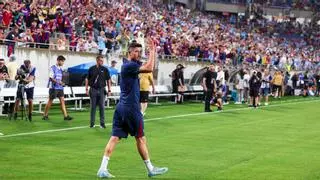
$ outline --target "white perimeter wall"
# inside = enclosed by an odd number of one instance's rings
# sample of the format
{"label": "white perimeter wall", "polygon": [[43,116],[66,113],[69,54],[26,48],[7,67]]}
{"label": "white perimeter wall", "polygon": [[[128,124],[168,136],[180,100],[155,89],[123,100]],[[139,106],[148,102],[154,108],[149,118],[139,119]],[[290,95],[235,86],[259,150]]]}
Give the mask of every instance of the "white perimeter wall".
{"label": "white perimeter wall", "polygon": [[[32,65],[36,67],[36,86],[41,87],[45,87],[47,84],[49,73],[50,66],[56,64],[56,59],[58,55],[62,55],[66,57],[65,65],[64,68],[66,69],[70,67],[84,63],[95,61],[96,54],[82,53],[77,53],[64,51],[60,51],[44,49],[20,48],[16,48],[15,53],[18,65],[22,64],[25,59],[31,59]],[[157,67],[158,71],[156,83],[159,85],[164,85],[162,84],[171,85],[171,79],[169,76],[175,68],[177,64],[181,63],[186,67],[184,75],[185,79],[189,79],[200,69],[206,65],[199,63],[179,61],[171,62],[173,61],[160,61]],[[6,46],[0,46],[0,57],[8,61],[7,54]],[[120,58],[112,58],[110,59],[118,61],[117,68],[120,69],[122,62]]]}

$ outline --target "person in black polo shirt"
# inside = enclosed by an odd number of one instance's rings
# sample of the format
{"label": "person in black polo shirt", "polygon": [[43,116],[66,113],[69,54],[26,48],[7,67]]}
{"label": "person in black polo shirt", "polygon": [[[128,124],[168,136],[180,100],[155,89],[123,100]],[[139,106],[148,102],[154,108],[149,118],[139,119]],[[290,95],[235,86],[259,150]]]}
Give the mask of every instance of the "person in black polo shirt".
{"label": "person in black polo shirt", "polygon": [[[110,76],[109,72],[107,68],[103,66],[103,56],[98,56],[96,59],[97,64],[89,68],[88,74],[85,82],[86,88],[86,94],[90,96],[91,105],[90,122],[90,128],[94,128],[95,122],[96,106],[99,105],[100,117],[100,127],[102,128],[106,128],[105,125],[105,118],[104,114],[105,104],[105,97],[107,94],[105,87],[108,86],[108,95],[110,95],[111,91],[111,83]],[[89,91],[88,86],[90,86],[90,90]]]}
{"label": "person in black polo shirt", "polygon": [[215,71],[215,67],[214,65],[210,65],[208,68],[208,69],[205,73],[204,72],[203,79],[202,83],[205,96],[205,112],[212,112],[212,110],[210,108],[210,102],[213,96],[213,94],[215,91],[216,85],[216,81],[217,73]]}

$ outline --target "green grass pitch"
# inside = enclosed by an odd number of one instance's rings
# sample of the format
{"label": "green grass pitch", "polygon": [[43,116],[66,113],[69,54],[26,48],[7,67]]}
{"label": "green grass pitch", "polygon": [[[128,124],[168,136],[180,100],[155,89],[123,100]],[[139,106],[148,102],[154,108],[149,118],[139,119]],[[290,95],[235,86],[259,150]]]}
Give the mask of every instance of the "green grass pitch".
{"label": "green grass pitch", "polygon": [[[298,179],[314,180],[320,178],[320,98],[289,98],[289,99],[273,101],[270,106],[257,109],[250,109],[243,105],[227,105],[223,113],[202,113],[204,104],[187,102],[181,105],[176,105],[165,103],[161,105],[151,105],[147,111],[145,126],[152,161],[155,166],[169,166],[169,173],[154,179],[229,179],[233,180],[244,179],[260,180],[269,179],[285,180]],[[19,120],[15,121],[9,121],[4,118],[0,119],[0,133],[4,134],[0,139],[0,180],[23,179],[96,179],[96,173],[99,168],[104,148],[110,135],[111,129],[110,123],[113,115],[113,109],[106,109],[107,129],[89,128],[89,111],[79,112],[69,112],[75,119],[70,122],[64,122],[58,109],[54,109],[49,114],[50,121],[42,121],[40,115],[34,116],[34,121],[31,123]],[[110,160],[109,167],[111,173],[115,175],[117,179],[148,179],[145,167],[136,150],[134,138],[122,139]],[[74,127],[80,128],[53,132],[50,130],[64,129]],[[42,131],[38,134],[30,134],[28,133]]]}

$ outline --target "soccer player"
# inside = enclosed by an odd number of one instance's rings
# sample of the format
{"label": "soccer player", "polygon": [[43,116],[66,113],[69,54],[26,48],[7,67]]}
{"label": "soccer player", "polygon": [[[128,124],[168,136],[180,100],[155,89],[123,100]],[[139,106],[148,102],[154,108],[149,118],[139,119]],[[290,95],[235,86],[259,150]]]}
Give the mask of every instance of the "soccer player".
{"label": "soccer player", "polygon": [[97,176],[101,178],[113,178],[114,176],[108,171],[107,167],[111,156],[117,144],[121,138],[127,138],[129,133],[131,136],[135,136],[138,151],[141,157],[144,162],[148,172],[148,177],[164,174],[169,170],[166,167],[160,168],[153,166],[150,160],[147,145],[146,139],[144,135],[144,124],[143,117],[140,111],[140,106],[139,99],[140,93],[139,80],[138,73],[148,73],[152,72],[154,67],[155,61],[155,47],[154,43],[152,39],[148,39],[148,45],[150,53],[149,56],[149,60],[145,64],[141,66],[139,59],[141,58],[141,44],[135,43],[130,43],[128,51],[128,59],[123,58],[123,64],[121,68],[121,74],[120,89],[121,87],[120,102],[117,104],[113,119],[112,135],[109,140],[108,144],[106,145],[104,155],[101,164],[100,168],[98,171]]}

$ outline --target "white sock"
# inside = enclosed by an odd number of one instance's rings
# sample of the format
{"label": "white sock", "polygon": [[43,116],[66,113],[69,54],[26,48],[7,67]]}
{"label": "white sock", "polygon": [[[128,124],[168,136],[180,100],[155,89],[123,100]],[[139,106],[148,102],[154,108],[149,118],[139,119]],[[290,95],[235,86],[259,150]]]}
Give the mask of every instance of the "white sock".
{"label": "white sock", "polygon": [[149,172],[153,170],[153,166],[149,158],[148,160],[144,160],[144,162],[146,166],[146,168],[147,168]]}
{"label": "white sock", "polygon": [[109,160],[109,157],[105,156],[104,155],[101,163],[100,170],[102,170],[102,171],[107,169],[108,164]]}

